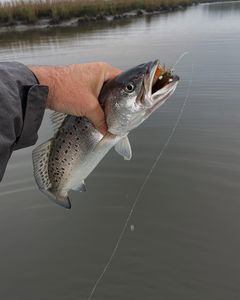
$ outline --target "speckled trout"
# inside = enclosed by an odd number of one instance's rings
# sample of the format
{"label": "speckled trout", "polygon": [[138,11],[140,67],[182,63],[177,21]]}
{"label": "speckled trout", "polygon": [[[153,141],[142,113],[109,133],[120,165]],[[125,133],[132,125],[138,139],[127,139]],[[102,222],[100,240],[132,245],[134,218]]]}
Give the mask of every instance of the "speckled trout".
{"label": "speckled trout", "polygon": [[54,129],[54,137],[33,150],[33,157],[34,175],[39,189],[51,199],[65,208],[71,208],[71,203],[68,196],[69,190],[74,190],[83,192],[86,191],[85,180],[107,153],[114,147],[116,151],[127,160],[131,160],[132,154],[131,147],[128,138],[128,133],[132,130],[137,127],[145,120],[171,96],[175,90],[179,81],[179,77],[173,74],[156,60],[156,61],[139,65],[122,73],[115,78],[107,82],[103,87],[99,96],[99,101],[105,112],[108,132],[105,136],[101,134],[86,117],[73,116],[55,112],[51,115],[51,119]]}

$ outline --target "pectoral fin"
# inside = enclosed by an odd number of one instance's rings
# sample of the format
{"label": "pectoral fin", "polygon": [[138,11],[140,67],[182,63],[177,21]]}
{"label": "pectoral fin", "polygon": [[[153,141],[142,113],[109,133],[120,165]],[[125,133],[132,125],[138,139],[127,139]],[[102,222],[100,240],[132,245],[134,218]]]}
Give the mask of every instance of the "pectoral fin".
{"label": "pectoral fin", "polygon": [[125,160],[130,160],[132,157],[132,152],[130,143],[128,138],[127,136],[123,138],[115,145],[115,148],[116,152],[120,154],[120,155],[124,157]]}

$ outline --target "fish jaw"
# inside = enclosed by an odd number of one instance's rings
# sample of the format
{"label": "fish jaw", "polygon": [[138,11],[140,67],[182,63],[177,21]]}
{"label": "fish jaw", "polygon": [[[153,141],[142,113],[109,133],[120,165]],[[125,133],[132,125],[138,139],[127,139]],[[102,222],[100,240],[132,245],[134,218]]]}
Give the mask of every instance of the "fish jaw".
{"label": "fish jaw", "polygon": [[151,95],[152,106],[146,109],[144,120],[147,118],[156,110],[167,101],[169,97],[173,94],[177,87],[179,81],[179,77],[177,76],[173,76],[172,79],[173,80],[162,89]]}
{"label": "fish jaw", "polygon": [[180,79],[177,75],[173,75],[172,72],[163,65],[160,64],[159,60],[155,60],[154,62],[148,64],[149,71],[147,72],[144,79],[145,99],[144,104],[146,108],[147,113],[155,111],[159,107],[172,95],[176,88]]}

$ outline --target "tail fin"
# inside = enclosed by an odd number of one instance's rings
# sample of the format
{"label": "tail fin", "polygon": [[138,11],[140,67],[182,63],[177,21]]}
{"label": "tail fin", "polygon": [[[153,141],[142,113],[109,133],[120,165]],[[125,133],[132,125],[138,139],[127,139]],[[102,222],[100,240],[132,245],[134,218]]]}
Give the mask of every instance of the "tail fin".
{"label": "tail fin", "polygon": [[71,209],[71,203],[69,198],[68,195],[61,195],[59,194],[55,195],[51,190],[47,190],[41,189],[42,192],[50,199],[59,205],[65,208],[70,209]]}

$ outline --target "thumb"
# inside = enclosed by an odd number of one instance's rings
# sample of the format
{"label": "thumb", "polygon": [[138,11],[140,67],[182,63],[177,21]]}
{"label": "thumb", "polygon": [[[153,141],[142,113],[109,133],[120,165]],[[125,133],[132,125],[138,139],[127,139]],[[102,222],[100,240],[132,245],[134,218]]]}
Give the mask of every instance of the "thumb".
{"label": "thumb", "polygon": [[101,133],[105,135],[107,132],[107,127],[105,119],[104,111],[103,110],[99,104],[98,103],[95,107],[89,110],[85,113],[85,116],[92,122],[96,129],[100,131]]}
{"label": "thumb", "polygon": [[104,70],[104,81],[108,81],[108,80],[112,79],[118,75],[122,72],[121,70],[112,66],[108,64],[106,64]]}

